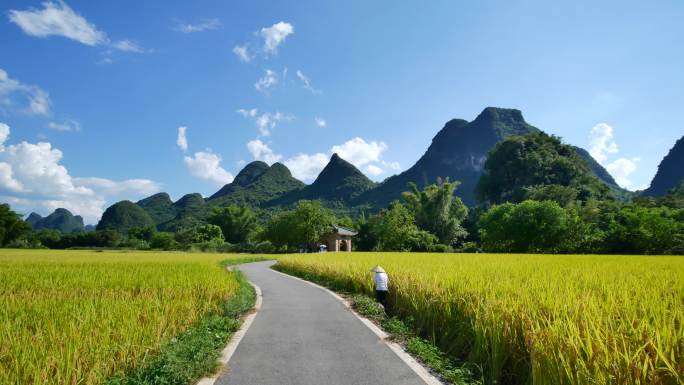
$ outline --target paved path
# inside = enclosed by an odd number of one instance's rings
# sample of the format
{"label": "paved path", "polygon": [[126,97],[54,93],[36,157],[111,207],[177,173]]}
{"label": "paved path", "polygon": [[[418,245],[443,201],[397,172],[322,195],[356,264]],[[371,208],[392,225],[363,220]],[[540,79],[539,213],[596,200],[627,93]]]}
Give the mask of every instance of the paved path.
{"label": "paved path", "polygon": [[371,331],[336,299],[328,293],[311,285],[275,272],[269,268],[274,262],[259,262],[239,266],[249,279],[261,288],[263,296],[262,307],[228,364],[229,368],[217,381],[216,385],[336,385],[346,384],[393,385],[425,384],[412,370]]}

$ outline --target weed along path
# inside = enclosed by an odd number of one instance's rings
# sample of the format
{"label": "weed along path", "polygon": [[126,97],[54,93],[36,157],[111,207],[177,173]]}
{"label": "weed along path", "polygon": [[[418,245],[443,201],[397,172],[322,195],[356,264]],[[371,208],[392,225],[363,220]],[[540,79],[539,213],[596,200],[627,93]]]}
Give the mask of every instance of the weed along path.
{"label": "weed along path", "polygon": [[352,384],[395,385],[422,384],[426,383],[375,334],[366,326],[337,299],[325,291],[300,280],[281,274],[270,269],[274,261],[246,264],[239,267],[253,283],[261,288],[263,301],[261,309],[238,346],[228,364],[228,370],[218,378],[215,385],[345,385]]}

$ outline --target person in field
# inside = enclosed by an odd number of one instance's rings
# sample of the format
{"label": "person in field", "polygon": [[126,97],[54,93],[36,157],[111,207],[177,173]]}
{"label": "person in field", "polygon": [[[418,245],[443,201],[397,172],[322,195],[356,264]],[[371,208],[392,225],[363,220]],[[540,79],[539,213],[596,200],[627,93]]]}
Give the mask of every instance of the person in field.
{"label": "person in field", "polygon": [[386,304],[389,284],[389,279],[387,274],[383,268],[378,265],[376,265],[371,271],[375,273],[374,279],[375,283],[376,298],[378,302],[382,304],[383,308],[386,308]]}

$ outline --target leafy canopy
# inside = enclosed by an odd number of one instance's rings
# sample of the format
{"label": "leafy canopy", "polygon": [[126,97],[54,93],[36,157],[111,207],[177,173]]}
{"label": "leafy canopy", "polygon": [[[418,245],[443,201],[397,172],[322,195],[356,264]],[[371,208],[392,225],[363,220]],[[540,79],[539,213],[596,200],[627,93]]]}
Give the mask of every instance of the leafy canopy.
{"label": "leafy canopy", "polygon": [[423,191],[419,191],[415,183],[409,183],[409,191],[401,194],[406,202],[409,210],[414,215],[416,226],[435,235],[442,244],[449,245],[453,244],[467,235],[461,224],[468,214],[468,209],[460,198],[454,196],[454,192],[460,182],[452,182],[446,181],[437,185],[426,186]]}
{"label": "leafy canopy", "polygon": [[208,222],[212,224],[220,227],[227,242],[235,244],[240,244],[247,243],[250,239],[253,233],[257,228],[257,219],[255,213],[249,207],[243,206],[231,205],[227,207],[214,208],[208,218]]}
{"label": "leafy canopy", "polygon": [[494,204],[506,202],[520,202],[540,194],[547,196],[551,195],[553,200],[565,201],[569,198],[567,190],[557,188],[553,190],[540,190],[540,186],[556,185],[572,188],[576,193],[576,199],[583,201],[593,198],[601,198],[606,197],[609,189],[592,174],[586,162],[578,156],[575,148],[564,144],[557,138],[540,132],[521,136],[512,136],[498,143],[490,152],[484,167],[485,171],[478,183],[476,191],[479,201]]}

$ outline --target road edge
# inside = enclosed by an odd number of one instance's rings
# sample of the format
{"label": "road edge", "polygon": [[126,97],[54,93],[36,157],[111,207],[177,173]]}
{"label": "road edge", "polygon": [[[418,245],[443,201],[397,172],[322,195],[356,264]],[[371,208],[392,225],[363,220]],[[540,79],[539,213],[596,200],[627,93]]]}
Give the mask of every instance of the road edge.
{"label": "road edge", "polygon": [[[250,281],[245,277],[248,283],[254,288],[256,297],[254,306],[251,312],[245,316],[239,330],[234,333],[223,350],[220,357],[217,362],[220,367],[213,375],[204,377],[198,381],[195,385],[213,385],[224,372],[228,365],[228,363],[235,352],[239,344],[245,335],[261,308],[262,304],[262,292],[259,286]],[[228,270],[232,270],[229,266]]]}
{"label": "road edge", "polygon": [[[312,282],[269,268],[273,272],[303,282],[326,292],[342,303],[350,312],[376,335],[384,343],[419,377],[428,385],[445,385],[419,362],[409,354],[398,344],[388,339],[389,335],[374,323],[370,320],[357,313],[352,307],[350,302],[333,291],[327,288]],[[203,385],[212,385],[210,384],[200,384]]]}

